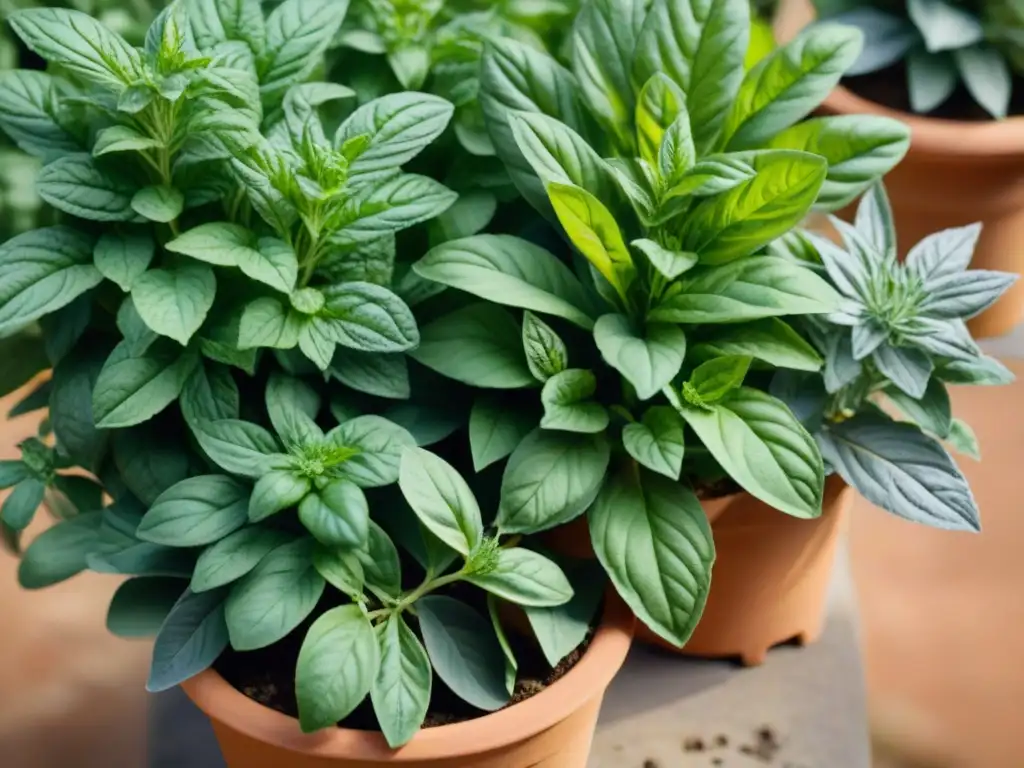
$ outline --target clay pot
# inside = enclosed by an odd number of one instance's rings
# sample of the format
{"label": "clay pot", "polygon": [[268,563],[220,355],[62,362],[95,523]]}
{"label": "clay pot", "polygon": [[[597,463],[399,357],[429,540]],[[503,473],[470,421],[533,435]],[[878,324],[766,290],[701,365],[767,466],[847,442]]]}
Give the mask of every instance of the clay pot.
{"label": "clay pot", "polygon": [[[1024,274],[1024,116],[984,122],[938,119],[905,113],[871,102],[840,86],[831,93],[819,109],[820,114],[872,114],[896,118],[909,125],[912,135],[908,155],[884,179],[893,209],[901,257],[924,236],[940,230],[980,222],[984,225],[971,267]],[[1018,281],[995,305],[968,323],[975,337],[991,337],[1007,333],[1024,319],[1024,281]],[[777,38],[784,42],[796,35],[814,16],[808,0],[782,0],[775,24]],[[852,221],[853,207],[839,214]]]}
{"label": "clay pot", "polygon": [[[841,520],[854,495],[839,476],[831,476],[826,483],[822,516],[808,521],[783,514],[745,492],[701,503],[712,527],[716,553],[710,592],[703,615],[688,643],[680,650],[637,622],[637,638],[682,654],[704,657],[738,657],[746,666],[763,663],[771,646],[794,639],[805,645],[819,638],[823,627],[827,589],[837,548]],[[545,543],[559,553],[575,557],[594,557],[585,518],[547,533]]]}
{"label": "clay pot", "polygon": [[421,730],[408,744],[396,751],[389,748],[380,733],[337,728],[304,735],[295,719],[265,707],[238,692],[216,672],[210,669],[181,685],[190,698],[210,718],[228,768],[374,768],[385,764],[422,768],[585,768],[604,692],[624,662],[633,636],[634,620],[628,608],[616,597],[607,599],[602,622],[583,658],[562,678],[536,696],[508,708],[471,721]]}

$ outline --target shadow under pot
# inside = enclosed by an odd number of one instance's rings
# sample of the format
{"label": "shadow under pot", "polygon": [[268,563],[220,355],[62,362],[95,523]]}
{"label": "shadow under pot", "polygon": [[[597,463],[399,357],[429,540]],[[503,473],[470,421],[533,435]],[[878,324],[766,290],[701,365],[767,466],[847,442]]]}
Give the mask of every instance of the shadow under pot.
{"label": "shadow under pot", "polygon": [[[911,145],[905,158],[883,178],[893,210],[900,258],[928,234],[980,222],[983,228],[970,267],[1024,274],[1024,116],[978,121],[933,118],[893,109],[863,97],[841,85],[835,88],[818,109],[820,115],[875,115],[899,119],[911,129]],[[1017,281],[996,304],[967,323],[976,339],[1007,334],[1024,319],[1024,281]],[[808,0],[783,0],[774,24],[777,39],[784,42],[793,38],[815,16]],[[840,217],[852,222],[856,206],[851,205],[838,213]]]}
{"label": "shadow under pot", "polygon": [[628,608],[615,596],[605,600],[602,619],[583,657],[564,677],[531,698],[473,720],[420,730],[409,743],[397,750],[390,749],[381,733],[343,728],[329,729],[312,734],[303,734],[296,719],[266,707],[240,693],[212,668],[181,684],[187,695],[210,719],[228,768],[372,768],[386,764],[418,768],[585,768],[605,691],[625,660],[633,635],[634,619]]}
{"label": "shadow under pot", "polygon": [[[636,638],[682,655],[710,658],[739,658],[744,665],[761,665],[773,646],[793,640],[805,645],[819,639],[824,626],[827,594],[839,541],[842,520],[854,496],[839,476],[833,475],[826,481],[822,516],[808,520],[790,517],[744,492],[701,502],[712,528],[716,555],[706,607],[693,634],[682,650],[668,643],[638,621]],[[594,557],[585,517],[546,534],[545,543],[559,553],[576,557]]]}

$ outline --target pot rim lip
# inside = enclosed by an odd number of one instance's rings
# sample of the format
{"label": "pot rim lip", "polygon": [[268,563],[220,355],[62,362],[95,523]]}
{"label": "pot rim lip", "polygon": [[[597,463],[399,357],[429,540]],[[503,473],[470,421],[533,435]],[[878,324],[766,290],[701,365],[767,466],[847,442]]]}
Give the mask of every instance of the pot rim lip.
{"label": "pot rim lip", "polygon": [[601,621],[585,654],[567,674],[540,693],[514,705],[469,721],[422,729],[403,747],[392,751],[381,732],[336,728],[303,735],[296,719],[262,705],[236,690],[218,673],[211,668],[180,684],[190,699],[211,719],[245,736],[278,748],[302,754],[330,758],[342,758],[394,764],[467,756],[499,749],[521,742],[563,721],[606,689],[624,662],[632,641],[635,616],[609,586]]}
{"label": "pot rim lip", "polygon": [[912,135],[910,152],[916,155],[948,159],[968,158],[972,159],[1003,158],[1010,156],[1024,156],[1024,116],[1015,116],[987,121],[962,121],[916,115],[891,108],[865,98],[839,83],[830,93],[819,109],[829,114],[846,115],[866,114],[897,119],[909,127]]}

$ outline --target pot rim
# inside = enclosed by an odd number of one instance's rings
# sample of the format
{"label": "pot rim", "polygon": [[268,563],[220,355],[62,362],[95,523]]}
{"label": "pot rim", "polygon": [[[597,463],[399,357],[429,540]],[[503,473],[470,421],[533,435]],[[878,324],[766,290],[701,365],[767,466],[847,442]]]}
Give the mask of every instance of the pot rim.
{"label": "pot rim", "polygon": [[916,115],[887,107],[858,95],[843,85],[837,85],[822,104],[821,111],[832,114],[866,114],[884,116],[899,120],[911,128],[911,153],[946,159],[973,158],[1004,158],[1008,156],[1024,156],[1024,115],[986,121],[962,121]]}
{"label": "pot rim", "polygon": [[520,703],[469,721],[420,730],[410,742],[396,750],[391,749],[380,732],[337,728],[303,735],[296,719],[257,703],[232,687],[222,676],[211,668],[180,684],[190,698],[211,719],[252,739],[289,751],[321,757],[389,763],[402,763],[468,756],[499,749],[521,742],[557,724],[584,706],[606,689],[624,662],[632,641],[635,618],[623,601],[609,588],[601,621],[584,656],[566,675],[540,693]]}

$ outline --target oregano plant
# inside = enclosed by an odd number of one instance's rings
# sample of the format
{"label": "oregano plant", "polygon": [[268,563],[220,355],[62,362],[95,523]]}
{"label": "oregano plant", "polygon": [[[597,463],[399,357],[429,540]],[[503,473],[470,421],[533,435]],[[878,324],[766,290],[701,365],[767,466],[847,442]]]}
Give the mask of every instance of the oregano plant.
{"label": "oregano plant", "polygon": [[831,284],[845,297],[840,311],[806,320],[806,334],[826,360],[822,373],[779,372],[772,383],[772,392],[785,399],[814,434],[828,465],[871,502],[903,518],[940,528],[979,530],[979,512],[968,485],[945,446],[979,459],[978,444],[969,425],[953,417],[947,384],[997,385],[1012,382],[1013,374],[995,359],[982,354],[964,322],[990,307],[1017,279],[1016,274],[968,269],[982,225],[978,224],[934,233],[913,247],[902,262],[897,260],[896,235],[888,199],[881,184],[867,192],[858,208],[855,223],[831,220],[841,237],[841,246],[817,233],[801,231],[779,247],[793,254],[817,255]]}

